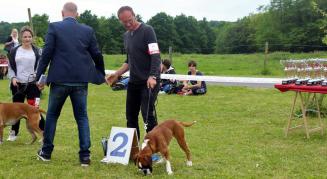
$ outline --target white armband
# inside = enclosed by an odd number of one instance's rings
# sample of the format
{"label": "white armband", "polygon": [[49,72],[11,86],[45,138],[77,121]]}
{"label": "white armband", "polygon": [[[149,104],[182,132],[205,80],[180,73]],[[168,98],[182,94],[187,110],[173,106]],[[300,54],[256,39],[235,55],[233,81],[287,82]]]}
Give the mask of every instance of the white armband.
{"label": "white armband", "polygon": [[149,44],[148,45],[148,51],[150,55],[157,54],[161,53],[160,52],[158,45],[158,43],[151,43]]}

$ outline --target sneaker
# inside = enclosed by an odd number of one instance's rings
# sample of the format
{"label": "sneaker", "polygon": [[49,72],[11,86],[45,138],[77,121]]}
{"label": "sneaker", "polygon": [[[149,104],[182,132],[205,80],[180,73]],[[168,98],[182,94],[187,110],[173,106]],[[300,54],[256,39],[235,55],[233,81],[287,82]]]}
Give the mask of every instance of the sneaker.
{"label": "sneaker", "polygon": [[160,160],[161,159],[159,155],[157,154],[152,154],[152,156],[151,157],[153,162],[156,162]]}
{"label": "sneaker", "polygon": [[51,158],[50,155],[46,154],[40,149],[37,153],[37,157],[39,157],[36,159],[41,160],[46,162],[50,161]]}
{"label": "sneaker", "polygon": [[164,91],[159,91],[158,95],[159,94],[166,94],[166,92]]}
{"label": "sneaker", "polygon": [[82,157],[84,158],[80,158],[80,162],[82,167],[88,167],[89,166],[91,162],[90,157]]}
{"label": "sneaker", "polygon": [[8,135],[7,141],[15,141],[17,138],[16,134],[15,136],[15,131],[13,130],[12,129],[9,133],[9,137]]}

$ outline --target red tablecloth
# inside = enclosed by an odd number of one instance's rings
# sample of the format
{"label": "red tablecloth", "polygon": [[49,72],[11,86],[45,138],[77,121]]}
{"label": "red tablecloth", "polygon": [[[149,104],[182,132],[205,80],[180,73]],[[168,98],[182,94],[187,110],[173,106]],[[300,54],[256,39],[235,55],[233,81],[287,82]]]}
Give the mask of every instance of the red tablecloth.
{"label": "red tablecloth", "polygon": [[282,92],[291,91],[309,92],[314,93],[318,93],[327,94],[327,86],[315,85],[312,86],[302,85],[288,84],[290,85],[274,84],[275,88],[276,88]]}
{"label": "red tablecloth", "polygon": [[0,64],[8,64],[8,60],[6,59],[1,59],[0,57]]}

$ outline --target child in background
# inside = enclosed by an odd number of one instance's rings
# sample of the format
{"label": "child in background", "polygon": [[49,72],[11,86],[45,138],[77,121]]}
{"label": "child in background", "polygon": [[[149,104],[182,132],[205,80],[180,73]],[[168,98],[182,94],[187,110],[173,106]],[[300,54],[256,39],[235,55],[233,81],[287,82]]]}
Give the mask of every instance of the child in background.
{"label": "child in background", "polygon": [[[206,85],[205,81],[184,81],[183,84],[182,93],[179,94],[188,95],[202,95],[206,93],[207,91]],[[188,75],[201,76],[204,74],[197,70],[197,64],[195,61],[191,60],[188,64],[189,72],[188,70]]]}

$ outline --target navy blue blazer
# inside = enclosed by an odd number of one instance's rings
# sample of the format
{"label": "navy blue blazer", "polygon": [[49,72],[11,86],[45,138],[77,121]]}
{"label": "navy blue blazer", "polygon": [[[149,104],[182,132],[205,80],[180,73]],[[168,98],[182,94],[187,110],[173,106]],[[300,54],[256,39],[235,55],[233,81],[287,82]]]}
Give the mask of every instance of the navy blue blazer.
{"label": "navy blue blazer", "polygon": [[91,27],[78,23],[76,19],[69,17],[62,21],[51,23],[49,25],[44,48],[43,48],[41,57],[37,69],[36,79],[38,80],[42,74],[44,74],[48,65],[50,64],[47,79],[47,83],[81,83],[88,82],[98,84],[105,82],[104,76],[105,76],[103,57],[98,47],[94,31]]}

